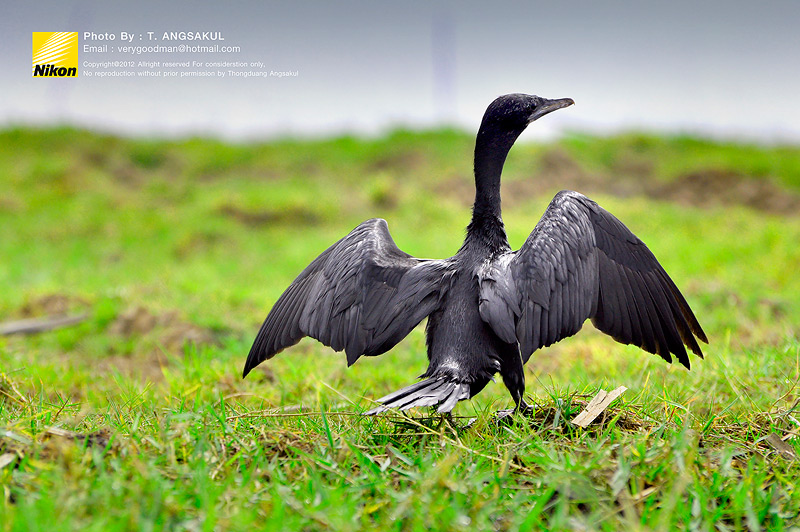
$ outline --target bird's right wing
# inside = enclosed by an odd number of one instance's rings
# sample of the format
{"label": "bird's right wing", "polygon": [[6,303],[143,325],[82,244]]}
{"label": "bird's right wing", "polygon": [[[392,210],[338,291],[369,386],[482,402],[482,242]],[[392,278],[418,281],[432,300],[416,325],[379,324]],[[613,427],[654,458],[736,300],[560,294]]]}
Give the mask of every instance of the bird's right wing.
{"label": "bird's right wing", "polygon": [[487,264],[480,273],[480,314],[500,338],[509,343],[518,342],[525,362],[536,349],[552,344],[576,333],[587,319],[591,319],[595,326],[621,343],[636,345],[671,362],[673,353],[687,369],[690,365],[684,344],[702,358],[702,353],[694,336],[707,343],[706,337],[685,299],[653,254],[625,225],[590,199],[576,192],[561,191],[553,200],[542,218],[518,252],[504,254]]}
{"label": "bird's right wing", "polygon": [[394,242],[384,219],[371,219],[360,224],[349,234],[326,250],[303,271],[279,298],[263,323],[247,358],[243,374],[287,347],[296,344],[303,336],[310,336],[337,351],[345,350],[349,366],[363,355],[372,356],[387,352],[437,307],[452,271],[448,261],[417,259],[401,251]]}

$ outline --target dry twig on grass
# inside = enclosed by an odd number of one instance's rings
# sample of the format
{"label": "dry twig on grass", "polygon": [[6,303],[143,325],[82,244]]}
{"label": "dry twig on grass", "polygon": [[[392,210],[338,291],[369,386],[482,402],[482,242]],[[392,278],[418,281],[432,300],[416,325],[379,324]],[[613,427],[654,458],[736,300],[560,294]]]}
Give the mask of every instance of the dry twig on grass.
{"label": "dry twig on grass", "polygon": [[572,421],[573,424],[585,428],[605,410],[610,404],[627,390],[626,386],[621,386],[610,392],[606,392],[601,389],[589,403],[584,410],[579,413]]}
{"label": "dry twig on grass", "polygon": [[0,323],[0,335],[23,334],[30,334],[48,331],[54,329],[78,324],[84,321],[89,317],[86,313],[78,315],[36,318],[25,319]]}

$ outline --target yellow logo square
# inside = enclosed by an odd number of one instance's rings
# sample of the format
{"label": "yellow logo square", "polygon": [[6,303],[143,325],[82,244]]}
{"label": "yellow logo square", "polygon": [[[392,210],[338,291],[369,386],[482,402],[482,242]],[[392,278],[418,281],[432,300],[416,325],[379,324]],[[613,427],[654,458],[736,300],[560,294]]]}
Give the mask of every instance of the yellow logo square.
{"label": "yellow logo square", "polygon": [[32,67],[33,77],[77,77],[77,73],[79,61],[78,56],[78,32],[32,32]]}

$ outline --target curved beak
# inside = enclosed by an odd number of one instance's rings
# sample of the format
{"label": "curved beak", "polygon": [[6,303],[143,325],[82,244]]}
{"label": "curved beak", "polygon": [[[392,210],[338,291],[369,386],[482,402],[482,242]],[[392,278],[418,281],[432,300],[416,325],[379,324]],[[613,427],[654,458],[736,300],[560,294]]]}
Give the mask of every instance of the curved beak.
{"label": "curved beak", "polygon": [[570,98],[565,98],[561,99],[555,99],[551,100],[543,99],[541,104],[537,107],[528,119],[528,123],[530,123],[545,115],[550,113],[556,110],[564,108],[574,104],[575,102]]}

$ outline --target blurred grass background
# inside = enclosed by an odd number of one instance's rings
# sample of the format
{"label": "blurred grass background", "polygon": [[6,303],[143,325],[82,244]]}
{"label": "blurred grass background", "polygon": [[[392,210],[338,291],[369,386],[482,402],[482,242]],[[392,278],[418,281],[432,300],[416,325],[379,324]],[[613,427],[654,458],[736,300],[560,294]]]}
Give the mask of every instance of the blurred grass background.
{"label": "blurred grass background", "polygon": [[[504,217],[512,247],[522,244],[555,192],[566,187],[586,193],[622,220],[648,244],[686,296],[712,342],[690,373],[631,347],[620,346],[587,326],[579,335],[533,355],[527,367],[528,389],[542,414],[531,423],[496,427],[490,413],[511,403],[503,385],[495,383],[456,412],[479,420],[467,430],[459,420],[352,417],[374,399],[409,383],[427,367],[422,326],[390,353],[346,368],[344,357],[308,339],[262,366],[243,382],[239,375],[252,339],[271,304],[313,258],[367,217],[385,217],[400,249],[419,257],[448,257],[460,247],[474,194],[472,172],[473,136],[456,130],[395,131],[378,138],[287,139],[236,145],[198,137],[184,140],[128,139],[70,128],[0,130],[0,321],[78,313],[89,315],[80,325],[35,335],[0,336],[0,474],[4,489],[3,530],[34,529],[58,519],[78,529],[240,528],[257,523],[271,529],[350,529],[367,525],[390,529],[537,528],[631,529],[786,527],[798,516],[797,460],[781,456],[764,438],[775,432],[796,452],[800,336],[800,149],[634,133],[600,138],[575,132],[548,144],[523,143],[512,149],[503,177]],[[595,390],[629,387],[612,420],[594,431],[579,431],[565,422]],[[297,416],[262,416],[292,405]],[[74,431],[67,438],[52,435],[52,426]]]}

